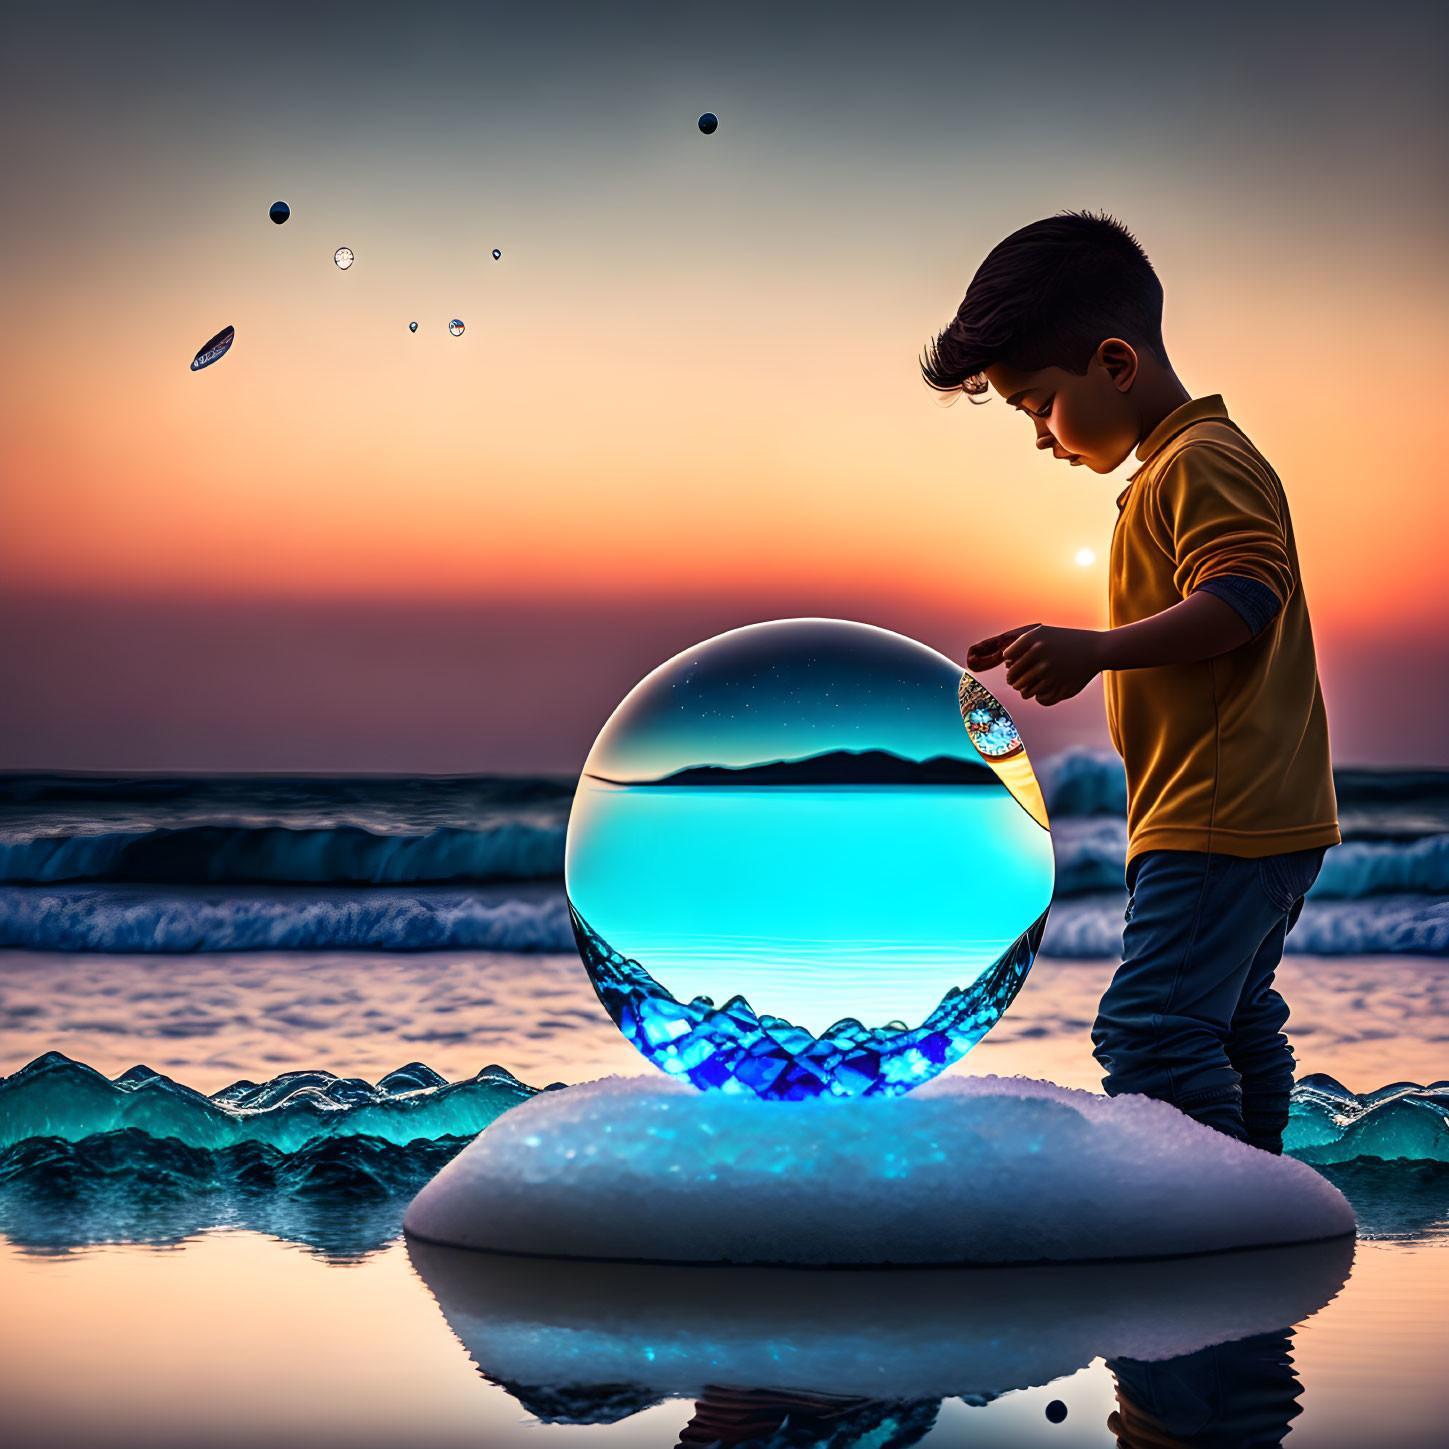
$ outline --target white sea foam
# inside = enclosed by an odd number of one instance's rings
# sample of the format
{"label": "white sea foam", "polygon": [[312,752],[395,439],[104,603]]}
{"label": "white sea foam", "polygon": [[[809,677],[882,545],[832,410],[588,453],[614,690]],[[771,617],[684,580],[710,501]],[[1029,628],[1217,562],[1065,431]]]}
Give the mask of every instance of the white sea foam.
{"label": "white sea foam", "polygon": [[406,1215],[408,1232],[450,1246],[616,1260],[806,1264],[1063,1262],[1191,1253],[1316,1240],[1353,1231],[1353,1212],[1338,1190],[1304,1164],[1259,1152],[1201,1126],[1166,1104],[1138,1097],[1112,1099],[1022,1079],[944,1077],[903,1098],[771,1103],[749,1096],[706,1093],[654,1076],[606,1080],[534,1097],[489,1127],[417,1196]]}

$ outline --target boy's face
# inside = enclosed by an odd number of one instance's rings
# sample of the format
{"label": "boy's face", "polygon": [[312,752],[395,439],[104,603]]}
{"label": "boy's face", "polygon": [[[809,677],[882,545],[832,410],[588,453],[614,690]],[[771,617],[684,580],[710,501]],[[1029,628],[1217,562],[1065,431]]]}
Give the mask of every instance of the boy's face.
{"label": "boy's face", "polygon": [[998,394],[1033,420],[1038,448],[1051,450],[1054,456],[1104,475],[1118,468],[1140,441],[1140,414],[1127,393],[1138,367],[1135,352],[1128,344],[1115,339],[1102,345],[1082,376],[1056,366],[1026,372],[998,362],[985,370],[987,381]]}

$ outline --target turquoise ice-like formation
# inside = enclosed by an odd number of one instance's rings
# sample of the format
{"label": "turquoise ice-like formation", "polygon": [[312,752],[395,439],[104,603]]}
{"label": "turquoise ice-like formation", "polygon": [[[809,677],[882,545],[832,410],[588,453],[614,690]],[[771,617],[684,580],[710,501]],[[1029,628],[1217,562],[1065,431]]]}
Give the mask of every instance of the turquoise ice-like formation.
{"label": "turquoise ice-like formation", "polygon": [[502,1113],[537,1092],[497,1065],[484,1068],[475,1077],[450,1083],[422,1063],[410,1063],[374,1084],[320,1070],[288,1072],[261,1084],[243,1080],[209,1096],[138,1064],[114,1080],[59,1053],[51,1051],[0,1082],[0,1150],[31,1139],[56,1138],[76,1143],[98,1135],[134,1129],[154,1139],[174,1139],[190,1147],[214,1150],[254,1141],[291,1153],[320,1137],[366,1136],[397,1144],[450,1136],[471,1137]]}
{"label": "turquoise ice-like formation", "polygon": [[978,1041],[1013,1000],[1037,950],[1052,891],[1054,862],[1041,794],[1006,710],[943,654],[895,633],[841,620],[803,618],[737,629],[679,654],[636,685],[606,724],[584,765],[570,819],[564,872],[575,936],[594,987],[625,1036],[654,1064],[701,1087],[781,1099],[899,1094],[940,1073]]}
{"label": "turquoise ice-like formation", "polygon": [[1301,1079],[1292,1090],[1289,1122],[1284,1135],[1284,1151],[1318,1166],[1369,1160],[1449,1163],[1449,1081],[1440,1081],[1427,1086],[1405,1082],[1388,1085],[1366,1094],[1354,1094],[1328,1074],[1312,1074]]}

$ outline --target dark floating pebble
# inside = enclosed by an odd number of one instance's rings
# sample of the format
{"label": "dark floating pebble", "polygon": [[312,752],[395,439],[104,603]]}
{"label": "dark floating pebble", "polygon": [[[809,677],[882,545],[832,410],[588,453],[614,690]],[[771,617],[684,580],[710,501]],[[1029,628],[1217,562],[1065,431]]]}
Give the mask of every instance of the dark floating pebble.
{"label": "dark floating pebble", "polygon": [[193,372],[201,370],[220,359],[230,348],[234,339],[234,327],[228,326],[206,342],[192,360],[190,367]]}
{"label": "dark floating pebble", "polygon": [[275,224],[282,225],[290,218],[290,206],[285,201],[275,201],[269,209],[270,220]]}
{"label": "dark floating pebble", "polygon": [[411,321],[409,325],[410,332],[416,332],[419,324],[415,321]]}
{"label": "dark floating pebble", "polygon": [[492,252],[492,256],[495,261],[500,260],[502,255],[500,249],[495,248]]}
{"label": "dark floating pebble", "polygon": [[699,117],[698,122],[699,130],[706,135],[713,134],[718,126],[718,117],[713,113],[706,112]]}
{"label": "dark floating pebble", "polygon": [[1055,1424],[1063,1422],[1067,1416],[1067,1407],[1061,1400],[1053,1400],[1045,1407],[1045,1415],[1048,1421]]}

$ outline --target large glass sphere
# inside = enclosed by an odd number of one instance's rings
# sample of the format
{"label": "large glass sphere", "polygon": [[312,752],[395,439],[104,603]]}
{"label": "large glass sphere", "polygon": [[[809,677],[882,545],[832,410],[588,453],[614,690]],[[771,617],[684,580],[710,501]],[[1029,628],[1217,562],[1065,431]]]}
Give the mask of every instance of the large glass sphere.
{"label": "large glass sphere", "polygon": [[796,618],[737,629],[684,651],[647,675],[613,712],[588,756],[572,807],[566,849],[566,885],[575,935],[594,987],[625,1036],[656,1066],[705,1087],[782,1099],[903,1093],[962,1056],[995,1022],[1017,993],[1040,940],[1054,883],[1053,855],[1042,796],[1016,730],[992,694],[945,656],[897,633],[841,620]]}

